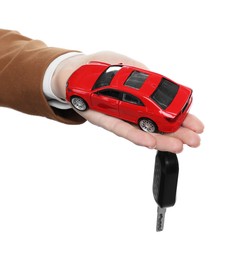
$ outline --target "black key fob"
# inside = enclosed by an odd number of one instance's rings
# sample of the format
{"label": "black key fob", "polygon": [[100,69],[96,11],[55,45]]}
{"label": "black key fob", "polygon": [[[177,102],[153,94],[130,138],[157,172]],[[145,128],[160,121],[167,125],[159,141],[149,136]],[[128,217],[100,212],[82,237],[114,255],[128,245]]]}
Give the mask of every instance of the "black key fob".
{"label": "black key fob", "polygon": [[164,208],[170,207],[174,205],[176,201],[176,196],[177,186],[179,171],[179,165],[177,157],[177,155],[173,153],[161,151],[158,151],[156,155],[155,162],[154,174],[153,185],[153,192],[154,198],[157,203],[159,207]]}

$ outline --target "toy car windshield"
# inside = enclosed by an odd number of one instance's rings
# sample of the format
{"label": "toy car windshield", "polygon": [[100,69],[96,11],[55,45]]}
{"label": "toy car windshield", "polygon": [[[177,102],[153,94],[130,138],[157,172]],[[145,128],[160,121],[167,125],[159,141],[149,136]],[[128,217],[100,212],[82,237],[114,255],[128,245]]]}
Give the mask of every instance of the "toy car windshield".
{"label": "toy car windshield", "polygon": [[103,87],[104,86],[109,86],[112,80],[118,71],[121,69],[122,65],[121,66],[115,65],[116,66],[111,66],[103,72],[94,85],[93,90],[99,88]]}

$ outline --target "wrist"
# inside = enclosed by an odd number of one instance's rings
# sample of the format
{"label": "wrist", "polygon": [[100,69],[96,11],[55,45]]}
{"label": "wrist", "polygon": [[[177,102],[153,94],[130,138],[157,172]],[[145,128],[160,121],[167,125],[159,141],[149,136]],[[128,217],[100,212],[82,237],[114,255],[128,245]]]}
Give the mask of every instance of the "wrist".
{"label": "wrist", "polygon": [[57,67],[52,77],[51,82],[51,88],[55,96],[56,96],[61,99],[66,100],[66,84],[68,79],[75,70],[76,70],[85,63],[85,55],[81,54],[82,55],[78,55],[71,57],[70,57],[61,62]]}

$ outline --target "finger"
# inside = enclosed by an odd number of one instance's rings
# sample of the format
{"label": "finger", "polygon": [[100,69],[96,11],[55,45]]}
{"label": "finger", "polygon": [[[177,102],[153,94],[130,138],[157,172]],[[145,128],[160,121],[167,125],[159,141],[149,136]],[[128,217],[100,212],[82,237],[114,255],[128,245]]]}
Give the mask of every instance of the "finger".
{"label": "finger", "polygon": [[80,115],[90,122],[111,132],[132,142],[137,145],[144,146],[149,148],[152,149],[156,147],[156,140],[153,136],[138,129],[130,124],[116,118],[105,115],[101,113],[90,110],[89,110],[85,112],[81,112],[77,111]]}
{"label": "finger", "polygon": [[200,134],[201,133],[203,132],[204,128],[204,126],[202,122],[195,116],[191,114],[188,114],[184,121],[182,125],[183,127],[188,128],[195,132]]}
{"label": "finger", "polygon": [[155,137],[156,141],[156,149],[162,151],[168,151],[174,153],[178,153],[182,152],[183,148],[183,142],[179,139],[175,137],[167,135],[162,135],[158,133],[159,134],[151,134]]}
{"label": "finger", "polygon": [[142,63],[138,61],[126,56],[115,52],[107,51],[102,51],[100,52],[99,52],[92,54],[86,56],[86,59],[89,61],[93,60],[100,61],[112,64],[116,64],[121,63],[132,66],[139,67],[145,69],[147,69],[147,67]]}
{"label": "finger", "polygon": [[117,120],[116,123],[114,120],[113,124],[111,124],[108,130],[112,132],[118,136],[122,137],[132,142],[137,145],[146,147],[152,149],[156,148],[156,140],[153,136],[148,133],[144,132],[130,124],[122,121]]}
{"label": "finger", "polygon": [[180,127],[176,132],[168,134],[168,136],[176,138],[180,140],[181,140],[181,142],[191,147],[198,147],[200,144],[201,139],[200,138],[198,134],[192,130],[189,129],[184,127]]}
{"label": "finger", "polygon": [[134,126],[121,120],[105,115],[101,113],[90,110],[84,112],[78,112],[90,122],[107,130],[134,143],[134,144],[146,147],[152,149],[156,149],[162,151],[169,151],[175,153],[180,153],[183,149],[183,143],[180,139],[172,137],[166,135],[156,134],[152,134],[141,131],[138,127],[134,127]]}
{"label": "finger", "polygon": [[109,131],[113,132],[113,133],[130,141],[137,145],[144,146],[151,149],[156,149],[162,151],[169,151],[175,153],[180,153],[183,149],[183,143],[180,139],[164,135],[158,134],[153,134],[147,133],[132,125],[121,120],[112,118],[113,117],[105,116],[101,115],[100,120],[101,120],[98,125]]}
{"label": "finger", "polygon": [[[132,142],[137,145],[144,146],[151,149],[156,149],[162,151],[167,151],[175,153],[180,153],[183,149],[183,143],[180,139],[164,135],[147,133],[132,125],[123,121],[119,120],[111,120],[114,122],[109,122],[109,127],[103,127],[106,129],[114,133],[119,136],[124,138]],[[107,120],[109,120],[108,117]]]}

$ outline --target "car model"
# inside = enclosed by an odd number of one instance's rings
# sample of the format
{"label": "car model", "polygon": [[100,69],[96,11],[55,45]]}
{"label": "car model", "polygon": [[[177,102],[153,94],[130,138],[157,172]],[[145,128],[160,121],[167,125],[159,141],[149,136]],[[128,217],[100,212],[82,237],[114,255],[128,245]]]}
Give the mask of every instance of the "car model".
{"label": "car model", "polygon": [[107,63],[92,61],[82,66],[73,73],[68,80],[66,90],[66,98],[72,105],[76,109],[83,112],[89,108],[120,119],[136,124],[144,131],[152,133],[157,132],[162,132],[167,133],[176,131],[181,125],[187,114],[192,102],[192,89],[176,83],[168,78],[157,73],[135,67],[122,64],[118,64],[112,65]]}

